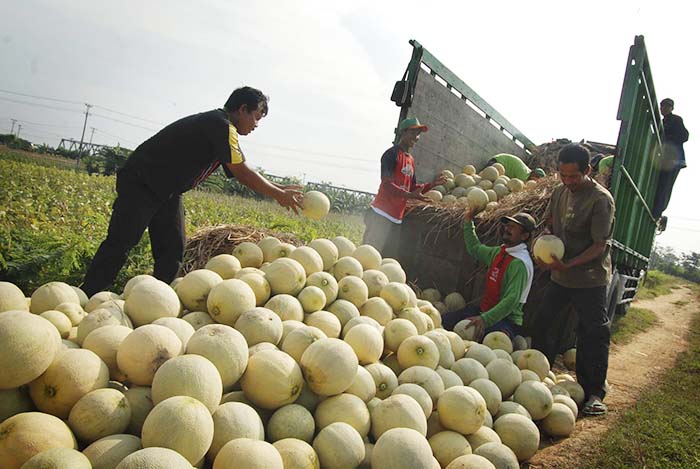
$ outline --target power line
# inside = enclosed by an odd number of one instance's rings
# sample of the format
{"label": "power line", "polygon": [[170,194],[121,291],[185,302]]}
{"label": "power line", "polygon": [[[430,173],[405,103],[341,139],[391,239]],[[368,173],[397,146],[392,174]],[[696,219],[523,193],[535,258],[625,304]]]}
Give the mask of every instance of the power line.
{"label": "power line", "polygon": [[76,125],[71,126],[52,124],[39,123],[28,121],[21,119],[15,119],[7,117],[2,118],[4,119],[8,119],[12,121],[19,122],[24,123],[22,124],[37,126],[45,127],[64,128],[79,128],[79,126],[74,126]]}
{"label": "power line", "polygon": [[91,114],[91,115],[109,120],[127,125],[155,132],[159,130],[131,123],[110,117],[99,114]]}
{"label": "power line", "polygon": [[35,95],[17,92],[8,90],[0,89],[0,92],[19,96],[35,98],[36,99],[42,99],[57,102],[82,105],[84,103],[80,102],[55,98],[46,97]]}
{"label": "power line", "polygon": [[97,108],[110,112],[135,119],[154,124],[161,126],[162,126],[166,125],[160,122],[159,122],[129,114],[119,111],[114,110],[103,106],[97,105],[93,107]]}
{"label": "power line", "polygon": [[0,96],[0,100],[10,102],[38,107],[46,108],[60,111],[73,112],[82,114],[82,111],[74,109],[58,107],[39,103],[35,103],[24,101],[16,100],[11,98],[1,97]]}

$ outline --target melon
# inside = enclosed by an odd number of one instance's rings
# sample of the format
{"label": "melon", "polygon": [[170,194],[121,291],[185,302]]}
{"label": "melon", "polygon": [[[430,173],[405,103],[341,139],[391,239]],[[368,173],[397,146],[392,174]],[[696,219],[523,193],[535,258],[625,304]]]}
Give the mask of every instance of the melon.
{"label": "melon", "polygon": [[440,396],[437,402],[437,409],[440,419],[441,424],[447,429],[452,430],[465,435],[468,435],[478,430],[483,424],[485,420],[485,415],[488,411],[485,401],[476,389],[465,386],[455,386],[444,391]]}
{"label": "melon", "polygon": [[0,423],[0,467],[10,469],[18,469],[27,461],[34,456],[44,451],[54,448],[62,448],[77,449],[77,443],[69,427],[57,417],[39,412],[26,412],[11,417]]}
{"label": "melon", "polygon": [[497,443],[501,443],[501,440],[497,433],[491,428],[483,424],[476,432],[472,433],[466,437],[473,451],[474,451],[483,445],[494,442]]}
{"label": "melon", "polygon": [[511,413],[498,418],[494,423],[494,429],[501,439],[502,443],[510,448],[516,456],[519,462],[527,461],[535,454],[538,449],[540,440],[540,434],[538,429],[534,422],[526,417],[518,414]]}
{"label": "melon", "polygon": [[282,334],[282,322],[279,316],[272,311],[266,308],[256,307],[241,314],[235,324],[235,328],[244,336],[249,347],[262,342],[268,342],[276,345],[280,341]]}
{"label": "melon", "polygon": [[81,397],[93,390],[107,387],[109,379],[109,370],[103,361],[94,353],[88,350],[80,349],[66,349],[57,354],[55,359],[43,374],[30,384],[30,395],[37,408],[43,412],[51,414],[63,419],[67,418],[71,409]]}
{"label": "melon", "polygon": [[307,384],[313,392],[322,396],[330,396],[342,393],[351,385],[357,372],[358,360],[351,346],[341,340],[334,338],[326,338],[317,341],[308,346],[301,357],[300,364]]}
{"label": "melon", "polygon": [[380,297],[386,301],[392,308],[395,312],[401,310],[409,305],[410,298],[409,293],[405,287],[405,284],[392,281],[380,290]]}
{"label": "melon", "polygon": [[244,438],[240,438],[228,442],[222,447],[213,464],[212,469],[227,469],[233,467],[243,467],[249,469],[284,469],[284,464],[282,458],[274,446],[269,443],[262,441]]}
{"label": "melon", "polygon": [[430,190],[423,194],[423,195],[433,202],[438,202],[442,201],[443,197],[442,193],[437,190]]}
{"label": "melon", "polygon": [[238,331],[228,326],[216,324],[203,326],[191,336],[186,349],[186,353],[200,355],[209,360],[216,368],[221,378],[223,389],[230,389],[244,373],[248,362],[248,345],[243,335]]}
{"label": "melon", "polygon": [[[89,313],[98,308],[102,304],[110,300],[119,299],[119,295],[112,292],[107,291],[103,291],[95,294],[89,299],[88,303],[84,306],[84,310]],[[151,279],[156,280],[154,278],[148,275],[146,275],[133,277],[125,286],[135,285],[131,281],[136,281],[137,278],[142,277],[147,277]]]}
{"label": "melon", "polygon": [[402,341],[397,351],[397,356],[400,366],[405,369],[414,366],[425,366],[431,369],[435,369],[439,362],[440,355],[437,347],[434,342],[427,337],[420,335],[414,335]]}
{"label": "melon", "polygon": [[242,242],[233,249],[232,254],[234,256],[238,259],[242,268],[251,267],[259,268],[263,262],[263,254],[261,249],[255,244],[251,242]]}
{"label": "melon", "polygon": [[500,390],[496,384],[488,379],[480,378],[471,382],[468,386],[477,390],[481,395],[486,403],[487,408],[491,415],[495,415],[498,411],[501,403],[502,397]]}
{"label": "melon", "polygon": [[462,173],[457,175],[454,180],[456,186],[467,189],[466,188],[474,186],[476,183],[473,178],[471,174]]}
{"label": "melon", "polygon": [[364,271],[362,279],[366,285],[368,290],[368,297],[379,297],[381,291],[389,282],[389,280],[385,273],[379,270],[374,270],[370,269]]}
{"label": "melon", "polygon": [[364,365],[377,362],[381,357],[384,347],[384,341],[381,332],[371,325],[365,324],[360,324],[350,329],[345,336],[343,340],[351,346],[357,357],[360,364]]}
{"label": "melon", "polygon": [[282,459],[285,468],[304,469],[320,469],[320,463],[315,450],[306,442],[298,439],[290,438],[274,441],[273,445],[278,451]]}
{"label": "melon", "polygon": [[439,354],[439,366],[449,369],[454,364],[455,360],[450,341],[444,334],[436,330],[425,332],[424,336],[430,339],[437,347]]}
{"label": "melon", "polygon": [[221,282],[212,288],[207,299],[207,310],[211,316],[216,322],[228,325],[233,326],[238,318],[242,313],[255,307],[256,301],[255,294],[250,286],[244,282],[238,279],[228,279]]}
{"label": "melon", "polygon": [[393,317],[393,309],[387,302],[387,301],[380,297],[371,297],[359,309],[361,316],[373,318],[378,323],[383,326],[387,324]]}
{"label": "melon", "polygon": [[454,195],[450,194],[443,196],[442,202],[446,204],[454,204],[457,200],[457,199]]}
{"label": "melon", "polygon": [[464,385],[468,385],[473,381],[477,379],[489,377],[488,372],[482,363],[472,358],[467,358],[458,359],[451,368],[463,381]]}
{"label": "melon", "polygon": [[54,468],[87,469],[93,469],[88,458],[78,451],[70,448],[53,448],[42,452],[34,456],[22,465],[22,469],[37,469]]}
{"label": "melon", "polygon": [[262,306],[269,300],[271,293],[271,287],[264,275],[254,274],[247,274],[239,277],[239,279],[247,284],[254,293],[256,300],[255,302],[256,306]]}
{"label": "melon", "polygon": [[384,357],[385,358],[381,361],[392,370],[397,377],[403,372],[403,368],[400,365],[396,353],[391,353]]}
{"label": "melon", "polygon": [[449,369],[443,368],[442,366],[438,366],[436,371],[441,378],[443,382],[445,389],[455,386],[462,386],[463,382],[461,378],[453,371]]}
{"label": "melon", "polygon": [[368,287],[361,277],[347,276],[338,281],[338,298],[344,300],[348,301],[358,308],[368,300]]}
{"label": "melon", "polygon": [[298,363],[299,363],[304,352],[308,346],[320,339],[327,338],[327,336],[320,328],[304,325],[290,332],[282,344],[281,349],[290,356]]}
{"label": "melon", "polygon": [[576,369],[576,350],[577,349],[573,348],[566,351],[562,356],[564,365],[568,370],[575,371]]}
{"label": "melon", "polygon": [[250,267],[245,267],[240,270],[235,274],[234,278],[239,280],[242,276],[251,274],[255,274],[264,276],[265,275],[263,271],[258,268]]}
{"label": "melon", "polygon": [[110,378],[121,381],[125,378],[117,365],[117,352],[119,345],[133,331],[126,326],[114,325],[109,326],[101,327],[93,331],[87,336],[83,342],[83,348],[95,352],[107,366]]}
{"label": "melon", "polygon": [[82,345],[87,336],[92,332],[97,329],[111,325],[119,325],[127,327],[131,329],[133,325],[131,321],[124,313],[117,311],[98,308],[87,314],[85,318],[78,324],[77,331],[76,342],[80,345]]}
{"label": "melon", "polygon": [[494,185],[492,190],[496,193],[499,200],[506,196],[510,193],[510,191],[507,186],[503,184],[498,183]]}
{"label": "melon", "polygon": [[220,254],[209,259],[204,268],[216,273],[224,280],[234,278],[237,272],[242,268],[239,259],[230,254]]}
{"label": "melon", "polygon": [[455,360],[458,360],[464,357],[465,351],[465,347],[463,339],[456,333],[452,331],[448,331],[443,329],[437,329],[437,331],[441,333],[447,337],[450,342],[451,348],[454,355]]}
{"label": "melon", "polygon": [[478,187],[474,187],[467,195],[467,200],[470,207],[472,211],[476,211],[483,210],[489,201],[488,195],[486,193],[482,188]]}
{"label": "melon", "polygon": [[485,366],[487,366],[491,362],[497,359],[496,354],[488,346],[481,344],[477,343],[473,343],[468,349],[465,354],[465,357],[470,358],[474,358]]}
{"label": "melon", "polygon": [[282,351],[270,350],[263,350],[249,358],[247,368],[241,380],[241,387],[247,398],[254,404],[265,409],[273,410],[285,405],[292,403],[297,399],[303,385],[302,371],[294,359]]}
{"label": "melon", "polygon": [[372,451],[371,462],[372,467],[381,469],[434,468],[433,455],[431,447],[424,435],[417,431],[409,428],[393,428],[383,433],[381,437],[377,440]]}
{"label": "melon", "polygon": [[314,220],[319,220],[323,218],[328,214],[331,205],[330,201],[326,195],[318,191],[312,190],[305,193],[302,204],[302,214],[307,217]]}
{"label": "melon", "polygon": [[260,240],[257,245],[263,253],[263,262],[271,262],[273,253],[273,250],[283,243],[277,238],[273,236],[267,236]]}
{"label": "melon", "polygon": [[356,248],[352,255],[352,256],[359,261],[362,266],[363,270],[375,270],[379,269],[382,263],[382,259],[381,255],[377,249],[371,245],[365,244]]}
{"label": "melon", "polygon": [[195,331],[199,330],[203,326],[211,324],[215,324],[215,322],[209,314],[205,312],[193,312],[183,315],[182,319],[187,322],[193,327]]}
{"label": "melon", "polygon": [[309,276],[313,274],[322,272],[324,269],[323,257],[314,249],[308,246],[303,246],[298,248],[297,248],[290,254],[290,258],[299,262],[305,270],[306,276]]}
{"label": "melon", "polygon": [[547,434],[556,438],[567,437],[571,435],[575,428],[575,416],[566,404],[554,402],[552,406],[551,410],[543,420],[542,418],[542,427]]}
{"label": "melon", "polygon": [[[70,285],[62,282],[50,282],[40,286],[32,293],[30,305],[30,311],[35,314],[40,314],[45,311],[54,310],[59,304],[68,302],[80,305],[80,300],[77,294]],[[26,303],[25,306],[19,309],[26,310]]]}
{"label": "melon", "polygon": [[346,257],[342,257],[332,266],[332,273],[336,280],[338,281],[347,276],[352,276],[361,278],[363,274],[363,267],[359,260],[353,257],[347,256]]}
{"label": "melon", "polygon": [[568,391],[570,396],[579,407],[583,405],[584,398],[585,394],[583,388],[579,383],[568,381],[561,381],[558,385]]}
{"label": "melon", "polygon": [[210,461],[214,460],[222,447],[229,441],[240,438],[245,438],[257,440],[264,440],[265,434],[263,423],[260,417],[254,408],[247,404],[240,402],[228,402],[220,404],[212,416],[214,427],[213,439],[210,447],[206,455]]}
{"label": "melon", "polygon": [[492,442],[483,444],[474,450],[474,454],[487,459],[498,469],[519,469],[520,465],[516,455],[510,448],[500,442]]}
{"label": "melon", "polygon": [[538,237],[533,246],[533,256],[546,264],[552,263],[554,258],[563,259],[565,252],[565,246],[561,239],[553,235],[543,235]]}
{"label": "melon", "polygon": [[211,289],[216,285],[222,281],[222,277],[217,273],[211,270],[203,269],[198,269],[187,273],[177,287],[177,294],[185,308],[191,311],[201,311],[206,310],[207,298]]}
{"label": "melon", "polygon": [[328,311],[337,317],[342,327],[343,327],[350,321],[361,316],[357,306],[349,300],[342,299],[338,299],[328,306]]}
{"label": "melon", "polygon": [[[316,251],[321,256],[323,263],[323,271],[329,271],[341,257],[350,256],[350,254],[346,254],[340,255],[338,248],[334,242],[324,238],[318,238],[311,241],[308,246]],[[354,245],[352,245],[353,249],[354,251]]]}
{"label": "melon", "polygon": [[427,433],[427,439],[438,433],[446,430],[442,425],[439,420],[439,416],[437,411],[433,411],[429,417],[427,421],[428,430]]}
{"label": "melon", "polygon": [[417,384],[427,391],[434,403],[436,403],[439,397],[444,391],[444,384],[439,374],[435,371],[427,367],[421,366],[413,366],[406,369],[399,374],[398,379],[398,384],[410,383]]}
{"label": "melon", "polygon": [[469,454],[460,456],[451,462],[445,469],[496,469],[496,467],[487,459],[481,456],[474,454]]}
{"label": "melon", "polygon": [[48,369],[56,355],[62,351],[61,338],[57,329],[47,320],[41,317],[30,314],[25,311],[7,311],[0,314],[0,366],[0,389],[8,389],[15,388],[33,381]]}
{"label": "melon", "polygon": [[336,315],[327,311],[318,311],[308,315],[305,319],[305,324],[320,329],[327,337],[338,338],[342,330],[342,324]]}
{"label": "melon", "polygon": [[322,310],[325,306],[327,301],[325,293],[320,288],[313,286],[307,286],[298,294],[298,299],[302,306],[305,313],[311,313]]}
{"label": "melon", "polygon": [[[153,321],[162,317],[177,317],[180,312],[180,300],[177,293],[167,284],[158,280],[140,282],[134,287],[124,305],[124,311],[129,317],[135,326],[139,326],[152,323]],[[202,293],[212,281],[207,284],[202,278],[210,278],[214,276],[220,280],[218,274],[212,273],[194,277],[187,285],[201,284]],[[192,297],[188,298],[190,305],[203,303],[198,296],[195,300],[195,295],[201,295],[193,285],[191,289]]]}
{"label": "melon", "polygon": [[397,319],[393,319],[386,324],[384,331],[384,343],[386,348],[391,351],[397,352],[402,342],[410,337],[418,335],[418,331],[415,325],[410,320],[398,318]]}
{"label": "melon", "polygon": [[114,389],[105,388],[91,391],[79,399],[70,411],[68,418],[69,426],[79,440],[87,443],[91,443],[99,439],[110,435],[119,434],[126,430],[131,419],[131,408],[128,400],[122,392]]}
{"label": "melon", "polygon": [[292,438],[304,441],[308,444],[312,442],[316,427],[313,415],[304,407],[298,404],[290,404],[277,409],[272,415],[267,426],[267,433],[269,441],[274,442],[288,438]]}
{"label": "melon", "polygon": [[0,312],[11,311],[13,310],[18,311],[29,311],[29,308],[23,292],[15,285],[9,282],[0,281]]}
{"label": "melon", "polygon": [[306,283],[307,287],[316,287],[321,289],[325,296],[325,302],[321,309],[326,306],[331,304],[337,299],[338,293],[338,283],[332,275],[326,272],[317,272],[308,276]]}
{"label": "melon", "polygon": [[336,246],[338,253],[339,257],[351,256],[354,251],[355,251],[356,247],[354,243],[347,238],[342,236],[337,236],[330,241]]}
{"label": "melon", "polygon": [[431,303],[439,302],[442,297],[441,293],[437,289],[433,288],[428,288],[421,291],[420,299],[428,301]]}
{"label": "melon", "polygon": [[522,377],[519,368],[509,361],[504,359],[496,359],[486,365],[486,369],[489,379],[496,384],[501,392],[504,399],[506,399],[510,397],[521,383]]}
{"label": "melon", "polygon": [[527,349],[521,353],[515,363],[521,369],[527,369],[535,372],[542,381],[547,376],[550,370],[550,363],[544,354],[538,350],[534,349]]}
{"label": "melon", "polygon": [[530,414],[533,420],[540,420],[546,417],[552,408],[553,398],[551,393],[544,383],[533,381],[525,381],[518,387],[513,395],[513,400],[523,406]]}
{"label": "melon", "polygon": [[317,454],[322,468],[329,468],[355,468],[363,461],[365,454],[365,450],[364,443],[361,436],[353,427],[346,423],[342,422],[335,422],[320,430],[313,442],[313,447]]}
{"label": "melon", "polygon": [[213,420],[210,412],[205,405],[196,399],[188,396],[173,396],[157,404],[145,419],[142,431],[142,443],[144,448],[153,447],[159,447],[168,448],[178,452],[192,464],[199,462],[205,455],[213,440],[214,430]]}
{"label": "melon", "polygon": [[291,295],[283,294],[273,296],[270,300],[266,302],[264,307],[276,313],[282,321],[290,320],[303,321],[304,317],[304,313],[303,306],[298,299]]}
{"label": "melon", "polygon": [[406,275],[404,271],[401,266],[397,263],[388,263],[380,266],[379,270],[385,274],[390,282],[395,282],[405,284],[406,280]]}
{"label": "melon", "polygon": [[394,372],[387,366],[378,362],[366,366],[365,369],[369,372],[373,379],[376,387],[376,397],[380,399],[384,399],[389,396],[398,385],[398,379]]}
{"label": "melon", "polygon": [[525,188],[525,184],[522,180],[515,178],[508,180],[507,186],[510,191],[514,193],[520,192]]}
{"label": "melon", "polygon": [[94,442],[84,449],[83,453],[88,459],[93,469],[107,469],[116,467],[121,461],[131,454],[142,449],[141,441],[139,437],[133,435],[123,434],[114,434],[102,438]]}
{"label": "melon", "polygon": [[277,346],[271,343],[267,342],[261,342],[257,344],[250,347],[249,348],[249,357],[251,357],[255,354],[261,351],[266,350],[280,350]]}
{"label": "melon", "polygon": [[280,243],[273,247],[269,249],[267,253],[263,252],[263,257],[264,263],[271,262],[277,259],[281,258],[288,257],[296,250],[296,246],[289,243],[280,242]]}
{"label": "melon", "polygon": [[166,317],[155,320],[152,324],[165,326],[175,332],[182,344],[181,353],[184,353],[190,338],[195,332],[194,327],[188,322],[180,318]]}
{"label": "melon", "polygon": [[483,340],[482,343],[492,349],[500,349],[505,351],[509,354],[513,352],[513,348],[512,343],[508,335],[503,332],[499,331],[493,331],[486,335]]}
{"label": "melon", "polygon": [[457,292],[452,292],[445,297],[444,302],[447,307],[448,312],[454,312],[462,309],[466,307],[466,302],[461,294]]}
{"label": "melon", "polygon": [[153,469],[191,469],[192,465],[186,458],[174,450],[163,447],[150,447],[136,451],[125,458],[117,465],[115,469],[140,469],[144,468]]}
{"label": "melon", "polygon": [[157,404],[173,396],[190,396],[201,402],[213,413],[218,406],[222,395],[222,381],[217,369],[212,362],[200,355],[191,354],[179,356],[165,362],[155,373],[152,384],[152,403]]}
{"label": "melon", "polygon": [[553,404],[557,403],[566,405],[571,411],[575,420],[578,415],[578,407],[575,401],[570,397],[563,395],[553,395]]}
{"label": "melon", "polygon": [[280,258],[261,268],[265,274],[270,286],[273,295],[283,294],[296,295],[302,290],[306,282],[306,275],[303,266],[295,260],[287,258]]}
{"label": "melon", "polygon": [[371,429],[373,437],[377,439],[381,437],[383,433],[393,428],[410,428],[418,432],[425,437],[427,433],[427,420],[423,411],[419,403],[413,398],[404,394],[394,394],[379,402],[371,411]]}
{"label": "melon", "polygon": [[[0,390],[0,422],[1,422],[14,415],[24,412],[29,412],[35,410],[34,405],[29,396],[27,388],[25,386],[16,388]],[[364,368],[359,368],[366,372]]]}
{"label": "melon", "polygon": [[493,182],[489,180],[486,179],[481,181],[478,184],[479,188],[483,189],[487,196],[487,198],[490,202],[490,198],[488,195],[488,191],[493,189]]}
{"label": "melon", "polygon": [[403,394],[410,396],[420,405],[425,415],[426,419],[430,416],[433,410],[433,402],[430,396],[426,390],[417,384],[413,383],[403,383],[396,387],[392,393],[392,395]]}
{"label": "melon", "polygon": [[139,385],[150,385],[158,368],[169,359],[179,355],[182,348],[182,343],[173,331],[164,326],[150,324],[137,328],[121,341],[117,351],[117,365],[131,383]]}
{"label": "melon", "polygon": [[495,167],[492,165],[485,168],[481,171],[480,176],[484,179],[491,181],[493,181],[497,179],[501,174],[499,170]]}
{"label": "melon", "polygon": [[85,318],[87,314],[83,308],[79,305],[73,303],[67,302],[69,303],[62,303],[56,306],[56,310],[61,312],[66,315],[71,322],[72,326],[77,326]]}
{"label": "melon", "polygon": [[321,430],[334,423],[339,422],[343,422],[348,424],[352,427],[364,438],[368,435],[371,423],[370,417],[370,413],[364,401],[353,394],[344,393],[338,395],[332,396],[320,402],[315,411],[314,416],[317,430]]}
{"label": "melon", "polygon": [[357,396],[366,403],[368,402],[376,396],[377,388],[371,373],[363,366],[358,366],[357,373],[350,387],[344,392],[350,394]]}
{"label": "melon", "polygon": [[471,454],[472,450],[469,443],[465,437],[457,432],[449,431],[442,431],[431,436],[428,441],[435,457],[443,468],[447,467],[452,461],[463,455]]}

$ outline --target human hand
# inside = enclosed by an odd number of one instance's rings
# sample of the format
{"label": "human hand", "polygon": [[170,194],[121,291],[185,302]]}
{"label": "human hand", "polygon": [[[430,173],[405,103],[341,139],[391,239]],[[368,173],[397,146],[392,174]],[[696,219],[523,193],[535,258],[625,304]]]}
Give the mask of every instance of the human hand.
{"label": "human hand", "polygon": [[474,326],[474,340],[480,343],[484,336],[485,330],[485,323],[481,314],[473,317],[469,318],[471,321],[470,326]]}
{"label": "human hand", "polygon": [[297,214],[299,213],[299,210],[303,208],[303,194],[300,190],[289,188],[291,186],[285,186],[278,195],[275,199],[280,205]]}
{"label": "human hand", "polygon": [[430,201],[429,197],[428,199],[424,194],[423,195],[420,188],[413,191],[409,192],[407,198],[421,201],[426,202]]}
{"label": "human hand", "polygon": [[433,187],[444,184],[447,180],[447,178],[445,175],[441,174],[434,180],[434,181],[432,184]]}

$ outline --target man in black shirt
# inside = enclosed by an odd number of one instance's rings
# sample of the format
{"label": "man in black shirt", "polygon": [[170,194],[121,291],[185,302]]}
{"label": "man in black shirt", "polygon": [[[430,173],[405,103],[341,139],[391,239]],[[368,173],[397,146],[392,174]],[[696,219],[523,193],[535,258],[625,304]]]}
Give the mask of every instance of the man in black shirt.
{"label": "man in black shirt", "polygon": [[689,138],[689,134],[685,127],[681,117],[672,113],[674,106],[674,102],[671,98],[666,98],[661,101],[660,106],[661,113],[664,117],[663,122],[664,141],[662,149],[662,156],[660,162],[660,171],[652,214],[657,218],[661,217],[670,200],[672,190],[676,179],[681,169],[686,168],[686,163],[683,145]]}
{"label": "man in black shirt", "polygon": [[239,135],[249,135],[268,112],[267,98],[261,91],[247,86],[234,90],[223,108],[189,116],[174,122],[137,147],[117,174],[117,197],[115,201],[106,239],[100,246],[86,274],[82,289],[90,296],[110,287],[127,258],[129,252],[138,242],[148,227],[154,261],[154,276],[168,284],[174,279],[181,265],[186,240],[182,194],[206,179],[220,164],[228,176],[233,177],[257,192],[274,199],[282,206],[294,211],[301,207],[302,195],[297,186],[281,186],[268,181],[247,165],[238,141]]}

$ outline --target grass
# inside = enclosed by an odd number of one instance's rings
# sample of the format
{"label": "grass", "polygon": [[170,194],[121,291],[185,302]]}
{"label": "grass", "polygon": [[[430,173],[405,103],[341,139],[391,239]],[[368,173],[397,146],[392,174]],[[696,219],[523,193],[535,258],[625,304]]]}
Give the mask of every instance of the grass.
{"label": "grass", "polygon": [[628,311],[626,315],[614,321],[611,330],[611,342],[621,346],[628,343],[638,334],[646,331],[658,323],[658,316],[652,311],[647,309],[631,307]]}
{"label": "grass", "polygon": [[[50,281],[61,281],[74,285],[79,285],[93,255],[106,234],[115,193],[115,177],[91,176],[86,173],[60,168],[53,165],[25,161],[23,153],[0,149],[0,178],[3,182],[0,192],[0,280],[12,282],[29,295],[39,286]],[[185,195],[186,231],[189,236],[200,228],[228,223],[268,228],[274,231],[292,233],[305,242],[320,237],[331,238],[342,234],[355,242],[360,242],[364,226],[361,216],[330,213],[324,220],[316,221],[292,214],[271,201],[258,201],[240,197],[191,190]],[[150,272],[153,265],[147,233],[133,250],[115,285],[115,291],[119,291],[127,280],[137,274]]]}
{"label": "grass", "polygon": [[[0,144],[0,160],[28,163],[40,166],[57,168],[75,171],[78,170],[75,160],[56,155],[43,154],[21,150],[12,149]],[[85,171],[81,166],[80,170]]]}
{"label": "grass", "polygon": [[680,287],[682,285],[688,283],[684,280],[658,271],[653,270],[648,272],[645,279],[642,287],[635,297],[639,300],[650,299],[671,293],[673,289]]}
{"label": "grass", "polygon": [[667,469],[678,468],[700,468],[700,440],[697,432],[700,427],[700,315],[697,314],[687,334],[690,345],[688,350],[680,354],[674,366],[643,394],[636,406],[622,416],[618,422],[607,432],[593,458],[588,458],[583,468],[651,468]]}

